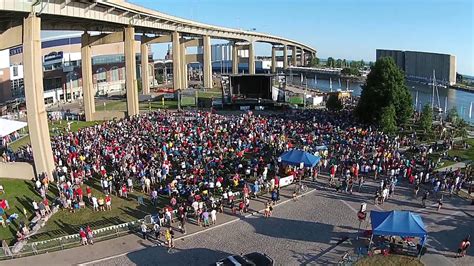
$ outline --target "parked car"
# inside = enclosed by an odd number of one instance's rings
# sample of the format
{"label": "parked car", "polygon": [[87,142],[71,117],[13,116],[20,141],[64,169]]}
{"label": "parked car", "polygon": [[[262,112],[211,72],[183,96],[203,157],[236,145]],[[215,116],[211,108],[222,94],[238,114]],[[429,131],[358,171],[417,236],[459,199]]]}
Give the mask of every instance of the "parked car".
{"label": "parked car", "polygon": [[253,252],[245,255],[232,255],[225,258],[216,262],[216,265],[223,266],[232,266],[236,265],[249,266],[270,266],[274,265],[273,259],[268,256],[268,255],[257,252]]}

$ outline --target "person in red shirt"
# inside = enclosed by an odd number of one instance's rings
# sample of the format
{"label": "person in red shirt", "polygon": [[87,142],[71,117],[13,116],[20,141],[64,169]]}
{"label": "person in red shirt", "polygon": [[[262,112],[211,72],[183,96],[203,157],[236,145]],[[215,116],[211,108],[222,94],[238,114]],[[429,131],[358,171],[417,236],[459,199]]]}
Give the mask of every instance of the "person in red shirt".
{"label": "person in red shirt", "polygon": [[43,203],[44,204],[46,213],[49,213],[47,214],[51,213],[51,208],[50,210],[49,202],[47,198],[44,198]]}
{"label": "person in red shirt", "polygon": [[111,210],[111,197],[108,193],[105,198],[106,208],[107,210]]}
{"label": "person in red shirt", "polygon": [[93,243],[93,239],[94,235],[92,230],[91,229],[89,225],[88,225],[86,229],[87,237],[88,240],[91,245],[95,244]]}
{"label": "person in red shirt", "polygon": [[89,202],[91,202],[92,198],[92,191],[90,187],[88,185],[86,188],[86,191]]}
{"label": "person in red shirt", "polygon": [[83,191],[81,187],[79,185],[77,189],[76,188],[76,193],[78,198],[80,202],[83,202]]}
{"label": "person in red shirt", "polygon": [[335,166],[333,166],[335,165],[331,166],[330,172],[330,176],[331,180],[334,179],[336,170]]}
{"label": "person in red shirt", "polygon": [[128,194],[126,185],[124,183],[122,186],[122,195],[126,198],[128,198]]}
{"label": "person in red shirt", "polygon": [[81,228],[79,234],[81,238],[81,244],[84,245],[88,245],[87,236],[87,235],[83,228]]}

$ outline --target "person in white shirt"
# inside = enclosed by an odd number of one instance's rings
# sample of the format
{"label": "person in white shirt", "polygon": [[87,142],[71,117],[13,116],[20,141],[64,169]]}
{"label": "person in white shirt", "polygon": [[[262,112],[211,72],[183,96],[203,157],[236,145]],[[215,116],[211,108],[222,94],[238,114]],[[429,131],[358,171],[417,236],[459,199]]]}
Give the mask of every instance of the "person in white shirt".
{"label": "person in white shirt", "polygon": [[34,199],[32,203],[34,211],[37,212],[38,212],[39,208],[38,204]]}
{"label": "person in white shirt", "polygon": [[151,181],[148,177],[146,178],[145,179],[145,193],[148,193],[146,194],[150,193],[151,189]]}
{"label": "person in white shirt", "polygon": [[383,189],[382,194],[382,204],[385,202],[389,194],[389,190],[390,189],[387,188]]}
{"label": "person in white shirt", "polygon": [[94,196],[92,196],[93,211],[98,211],[99,209],[97,198]]}
{"label": "person in white shirt", "polygon": [[216,223],[216,219],[217,211],[214,209],[213,209],[210,214],[211,214],[211,224],[215,225]]}
{"label": "person in white shirt", "polygon": [[147,238],[147,227],[145,223],[143,221],[141,225],[141,230],[143,238],[144,239],[146,240]]}
{"label": "person in white shirt", "polygon": [[127,185],[130,192],[133,192],[133,180],[129,177],[127,180]]}
{"label": "person in white shirt", "polygon": [[196,201],[194,201],[191,206],[192,206],[193,210],[194,210],[195,216],[197,215],[199,207],[199,203]]}
{"label": "person in white shirt", "polygon": [[38,190],[40,189],[42,185],[40,180],[38,178],[35,183],[37,191]]}

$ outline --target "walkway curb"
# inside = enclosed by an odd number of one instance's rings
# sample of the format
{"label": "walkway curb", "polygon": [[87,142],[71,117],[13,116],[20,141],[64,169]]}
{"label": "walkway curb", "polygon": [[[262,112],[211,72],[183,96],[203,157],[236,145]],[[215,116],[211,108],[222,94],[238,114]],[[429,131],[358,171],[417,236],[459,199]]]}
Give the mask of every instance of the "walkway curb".
{"label": "walkway curb", "polygon": [[[183,240],[186,238],[200,234],[211,230],[217,228],[248,218],[262,213],[265,209],[261,209],[263,210],[255,211],[244,216],[238,217],[224,223],[195,232],[188,235],[184,235],[179,237],[175,239],[175,241],[179,240]],[[143,250],[141,249],[135,249],[137,250],[133,250],[123,253],[107,257],[92,261],[76,264],[79,266],[84,266],[93,264],[108,260],[126,255],[136,251]],[[314,192],[318,190],[316,188],[312,188],[308,191],[303,193],[297,196],[296,198],[300,198],[304,196]],[[288,199],[280,202],[274,205],[274,207],[276,207],[294,200],[292,199],[294,198],[290,198]]]}

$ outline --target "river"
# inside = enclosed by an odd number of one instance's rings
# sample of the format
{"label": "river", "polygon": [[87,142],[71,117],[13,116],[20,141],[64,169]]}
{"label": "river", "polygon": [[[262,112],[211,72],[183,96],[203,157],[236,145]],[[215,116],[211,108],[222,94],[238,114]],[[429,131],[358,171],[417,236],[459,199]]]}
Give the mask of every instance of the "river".
{"label": "river", "polygon": [[[444,110],[446,110],[446,101],[447,103],[447,110],[455,108],[460,116],[465,120],[474,126],[474,110],[470,110],[471,102],[473,106],[472,109],[474,109],[474,93],[448,88],[444,88],[438,87],[439,101],[439,106]],[[420,110],[426,104],[431,104],[432,98],[432,86],[425,85],[417,83],[407,82],[407,87],[409,88],[413,101],[413,105],[415,108],[416,96],[418,91],[418,103],[415,109]],[[359,82],[348,82],[342,79],[340,83],[338,78],[332,81],[332,86],[333,90],[339,89],[344,90],[348,87],[356,96],[360,96],[362,89],[361,87],[363,84]],[[307,84],[308,88],[314,88],[325,92],[330,91],[330,80],[320,79],[308,78],[306,82],[306,78],[302,83]],[[294,76],[293,82],[296,86],[301,84],[301,76]],[[435,106],[438,106],[438,98],[435,91]],[[291,83],[291,77],[288,82]]]}

